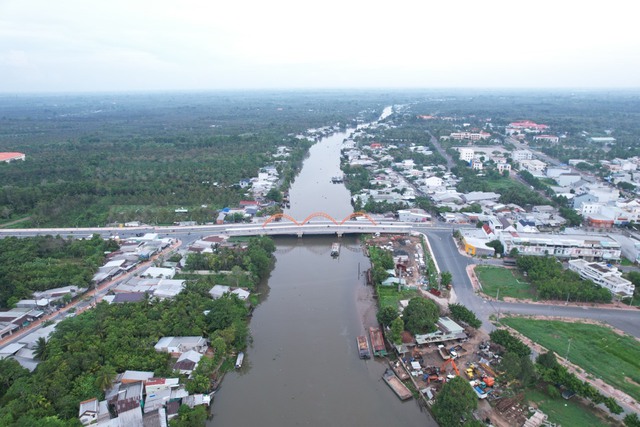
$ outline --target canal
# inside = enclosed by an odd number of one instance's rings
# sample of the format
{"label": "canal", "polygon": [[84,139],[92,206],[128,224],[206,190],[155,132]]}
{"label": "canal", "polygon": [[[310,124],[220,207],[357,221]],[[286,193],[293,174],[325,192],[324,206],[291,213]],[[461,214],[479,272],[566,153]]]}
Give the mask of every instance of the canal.
{"label": "canal", "polygon": [[[331,244],[338,240],[334,235],[325,237],[277,238],[276,264],[267,284],[262,285],[262,301],[255,311],[250,323],[252,341],[247,349],[244,364],[240,370],[227,374],[215,397],[209,426],[342,426],[365,425],[372,427],[393,425],[412,426],[437,426],[427,412],[423,412],[414,400],[402,403],[381,379],[386,364],[377,360],[362,361],[358,357],[356,337],[365,333],[365,328],[375,323],[376,310],[371,288],[364,285],[363,274],[369,264],[355,236],[342,237],[340,256],[334,259],[330,255]],[[338,133],[323,139],[312,147],[300,173],[290,189],[291,207],[286,213],[301,221],[314,212],[325,212],[339,221],[351,213],[350,196],[343,184],[331,184],[331,177],[339,173],[340,145],[349,133]]]}

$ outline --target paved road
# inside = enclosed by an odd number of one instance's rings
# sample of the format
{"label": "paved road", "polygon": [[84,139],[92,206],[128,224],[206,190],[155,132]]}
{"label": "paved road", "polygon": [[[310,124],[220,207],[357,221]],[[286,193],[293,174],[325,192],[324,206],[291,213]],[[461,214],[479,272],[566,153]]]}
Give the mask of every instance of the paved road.
{"label": "paved road", "polygon": [[602,321],[631,335],[640,338],[640,310],[634,309],[597,308],[589,305],[536,303],[511,303],[488,300],[475,293],[470,280],[466,272],[466,267],[478,261],[460,254],[453,240],[451,231],[433,230],[424,227],[419,230],[427,234],[436,259],[441,270],[451,272],[454,286],[459,301],[473,311],[483,322],[483,329],[490,331],[494,328],[489,321],[489,316],[510,313],[528,315],[535,315],[590,319]]}

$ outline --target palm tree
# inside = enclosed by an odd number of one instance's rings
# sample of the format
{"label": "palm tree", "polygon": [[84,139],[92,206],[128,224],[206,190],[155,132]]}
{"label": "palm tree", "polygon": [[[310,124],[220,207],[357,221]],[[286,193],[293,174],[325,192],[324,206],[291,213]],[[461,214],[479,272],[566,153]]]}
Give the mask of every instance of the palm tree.
{"label": "palm tree", "polygon": [[35,344],[34,354],[35,358],[40,360],[42,361],[46,360],[47,356],[48,356],[47,349],[47,342],[45,338],[43,337],[39,337]]}
{"label": "palm tree", "polygon": [[117,374],[114,368],[110,365],[105,365],[97,372],[95,385],[103,391],[105,391],[111,387],[113,381],[116,377]]}

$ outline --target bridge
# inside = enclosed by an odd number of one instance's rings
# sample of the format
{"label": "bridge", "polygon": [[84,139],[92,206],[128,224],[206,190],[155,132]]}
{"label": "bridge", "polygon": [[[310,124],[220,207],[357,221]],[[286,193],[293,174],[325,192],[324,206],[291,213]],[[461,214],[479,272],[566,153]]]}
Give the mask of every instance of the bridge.
{"label": "bridge", "polygon": [[223,234],[231,236],[263,236],[292,235],[301,237],[305,235],[334,235],[341,236],[345,234],[409,234],[415,224],[392,221],[378,222],[365,213],[361,212],[353,213],[339,221],[324,212],[315,212],[301,221],[297,220],[286,214],[276,214],[259,223],[245,224],[246,223],[234,224],[179,226],[160,226],[144,225],[136,227],[51,228],[21,229],[0,229],[0,238],[11,236],[23,237],[49,234],[54,235],[84,237],[97,233],[105,237],[117,235],[124,236],[140,233],[157,233],[164,235],[183,236],[208,233]]}
{"label": "bridge", "polygon": [[229,227],[224,231],[231,236],[268,235],[296,235],[300,238],[304,235],[321,235],[334,234],[340,237],[345,234],[363,234],[386,233],[398,234],[409,233],[412,229],[411,225],[400,223],[379,223],[364,212],[356,212],[351,214],[339,221],[324,212],[316,212],[299,221],[284,213],[274,214],[261,224]]}

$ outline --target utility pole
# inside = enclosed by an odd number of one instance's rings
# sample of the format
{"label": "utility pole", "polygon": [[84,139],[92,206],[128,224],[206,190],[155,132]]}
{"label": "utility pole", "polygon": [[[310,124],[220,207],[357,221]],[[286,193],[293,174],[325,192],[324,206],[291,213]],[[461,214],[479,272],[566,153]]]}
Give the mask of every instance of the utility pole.
{"label": "utility pole", "polygon": [[499,292],[500,288],[497,289],[496,302],[497,306],[498,305],[497,316],[497,320],[499,323],[500,318],[500,314],[499,297]]}
{"label": "utility pole", "polygon": [[569,361],[568,357],[569,355],[570,347],[572,339],[573,338],[569,338],[568,342],[568,346],[567,351],[565,358],[567,362]]}

